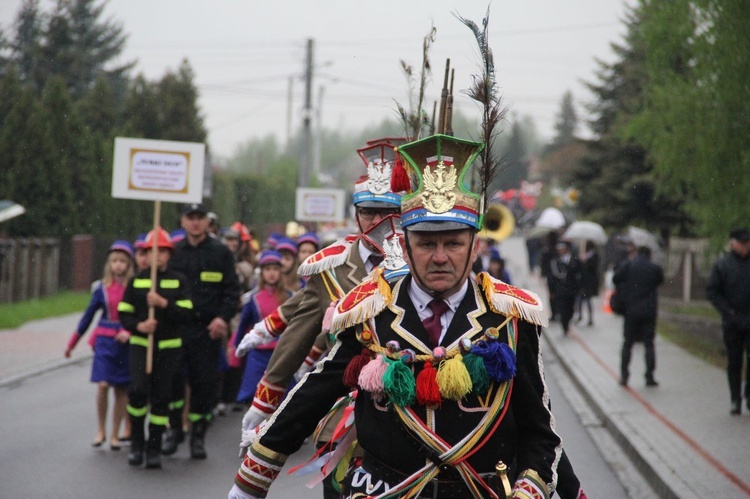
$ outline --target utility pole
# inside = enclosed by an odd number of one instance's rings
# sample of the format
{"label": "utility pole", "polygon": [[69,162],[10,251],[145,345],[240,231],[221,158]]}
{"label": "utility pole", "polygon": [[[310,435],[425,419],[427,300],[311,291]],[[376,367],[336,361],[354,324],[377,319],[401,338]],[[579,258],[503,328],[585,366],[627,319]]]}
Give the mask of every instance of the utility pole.
{"label": "utility pole", "polygon": [[323,131],[322,122],[322,107],[324,92],[324,86],[320,86],[318,90],[317,106],[315,112],[315,136],[314,151],[313,170],[316,176],[319,176],[321,168],[322,144],[322,135]]}
{"label": "utility pole", "polygon": [[286,129],[286,145],[288,150],[291,143],[292,112],[293,92],[293,84],[294,76],[290,76],[288,81],[287,104]]}
{"label": "utility pole", "polygon": [[303,115],[303,147],[298,176],[298,187],[308,187],[310,180],[310,170],[312,161],[311,147],[312,143],[311,136],[312,106],[312,90],[313,68],[313,39],[307,39],[307,46],[306,64],[305,79],[305,97]]}

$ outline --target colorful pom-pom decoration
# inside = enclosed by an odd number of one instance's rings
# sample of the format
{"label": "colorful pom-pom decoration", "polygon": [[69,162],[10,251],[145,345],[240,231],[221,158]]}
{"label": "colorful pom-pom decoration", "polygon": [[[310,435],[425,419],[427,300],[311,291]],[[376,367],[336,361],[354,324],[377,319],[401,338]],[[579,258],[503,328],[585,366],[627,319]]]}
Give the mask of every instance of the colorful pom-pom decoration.
{"label": "colorful pom-pom decoration", "polygon": [[462,338],[460,341],[460,348],[462,353],[467,353],[471,352],[472,348],[472,343],[470,339],[468,338]]}
{"label": "colorful pom-pom decoration", "polygon": [[411,368],[399,360],[395,361],[390,359],[386,359],[389,365],[383,376],[383,384],[386,393],[394,404],[403,407],[411,406],[415,401],[416,382]]}
{"label": "colorful pom-pom decoration", "polygon": [[498,340],[499,336],[499,332],[497,328],[491,327],[492,328],[489,328],[484,332],[484,336],[489,340]]}
{"label": "colorful pom-pom decoration", "polygon": [[482,358],[474,354],[468,354],[462,358],[472,383],[472,391],[479,396],[485,395],[489,389],[491,384],[490,378]]}
{"label": "colorful pom-pom decoration", "polygon": [[364,330],[360,333],[359,338],[361,343],[365,345],[369,345],[373,343],[373,335],[371,331],[367,330]]}
{"label": "colorful pom-pom decoration", "polygon": [[391,340],[386,343],[386,347],[389,352],[392,353],[398,352],[400,350],[400,346],[399,342],[395,340]]}
{"label": "colorful pom-pom decoration", "polygon": [[437,371],[434,367],[431,361],[426,361],[422,369],[419,373],[416,379],[416,399],[419,404],[427,406],[439,406],[442,402],[442,400],[437,382]]}
{"label": "colorful pom-pom decoration", "polygon": [[442,360],[446,358],[447,354],[445,347],[441,346],[438,346],[433,349],[433,356],[437,361]]}
{"label": "colorful pom-pom decoration", "polygon": [[414,350],[410,349],[405,349],[400,352],[400,359],[403,363],[408,364],[409,364],[413,363],[416,357],[416,354]]}
{"label": "colorful pom-pom decoration", "polygon": [[385,391],[383,383],[383,375],[389,366],[382,354],[377,356],[377,357],[364,366],[361,371],[358,380],[358,385],[364,390],[372,394],[376,398],[380,398]]}
{"label": "colorful pom-pom decoration", "polygon": [[344,373],[343,381],[345,385],[353,389],[359,388],[358,382],[362,369],[371,361],[371,351],[365,347],[360,354],[361,355],[354,356],[349,363]]}
{"label": "colorful pom-pom decoration", "polygon": [[468,394],[472,388],[472,383],[468,372],[462,360],[462,356],[458,353],[455,357],[442,361],[438,369],[437,382],[441,395],[444,399],[455,400],[460,400]]}
{"label": "colorful pom-pom decoration", "polygon": [[480,340],[473,345],[472,353],[480,356],[483,360],[489,376],[493,380],[500,382],[508,381],[514,377],[516,372],[516,354],[509,345],[500,342]]}

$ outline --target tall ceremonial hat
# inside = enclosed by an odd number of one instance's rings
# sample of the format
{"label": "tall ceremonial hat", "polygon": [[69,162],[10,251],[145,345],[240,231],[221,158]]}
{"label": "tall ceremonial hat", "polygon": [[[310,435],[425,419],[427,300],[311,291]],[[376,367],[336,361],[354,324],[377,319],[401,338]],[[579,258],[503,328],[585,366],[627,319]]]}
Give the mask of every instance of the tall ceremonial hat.
{"label": "tall ceremonial hat", "polygon": [[368,141],[365,147],[357,149],[357,153],[363,161],[366,167],[366,174],[361,176],[355,183],[353,202],[357,207],[386,208],[400,207],[402,192],[394,192],[391,188],[391,180],[395,164],[396,155],[394,148],[399,145],[406,142],[406,138],[389,138],[375,139]]}
{"label": "tall ceremonial hat", "polygon": [[483,143],[458,138],[448,135],[436,134],[398,147],[397,152],[409,167],[409,176],[414,187],[413,192],[402,197],[401,204],[401,222],[404,229],[419,231],[435,231],[454,230],[470,228],[476,230],[481,229],[483,214],[482,197],[465,186],[464,177],[471,172],[471,164],[484,147]]}

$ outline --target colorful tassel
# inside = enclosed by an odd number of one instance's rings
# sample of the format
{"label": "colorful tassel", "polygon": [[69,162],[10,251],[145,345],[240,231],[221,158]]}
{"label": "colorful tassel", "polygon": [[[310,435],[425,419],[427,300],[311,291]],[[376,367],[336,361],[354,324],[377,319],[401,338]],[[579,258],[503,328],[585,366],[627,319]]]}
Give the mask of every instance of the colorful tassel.
{"label": "colorful tassel", "polygon": [[344,374],[343,381],[345,385],[353,389],[359,388],[358,381],[362,370],[371,360],[371,353],[369,349],[364,348],[360,355],[353,357],[347,366]]}
{"label": "colorful tassel", "polygon": [[472,389],[474,393],[481,396],[486,394],[490,386],[490,378],[482,358],[474,354],[468,354],[464,356],[463,360],[472,383]]}
{"label": "colorful tassel", "polygon": [[386,359],[389,365],[383,376],[383,382],[385,390],[393,403],[402,407],[408,407],[415,403],[415,394],[416,382],[411,368],[399,360]]}
{"label": "colorful tassel", "polygon": [[332,301],[326,310],[324,316],[322,324],[322,332],[327,333],[331,331],[332,321],[336,306],[337,302]]}
{"label": "colorful tassel", "polygon": [[358,381],[358,385],[364,390],[372,394],[373,397],[379,399],[383,395],[385,391],[383,383],[383,376],[388,367],[388,365],[382,355],[376,355],[378,356],[362,368]]}
{"label": "colorful tassel", "polygon": [[431,361],[427,361],[418,375],[416,379],[416,399],[419,404],[428,406],[433,405],[439,406],[442,402],[442,400],[437,382],[437,371],[434,367]]}
{"label": "colorful tassel", "polygon": [[391,178],[391,191],[395,193],[404,192],[411,193],[411,187],[409,178],[400,155],[397,155]]}
{"label": "colorful tassel", "polygon": [[508,381],[514,377],[516,373],[516,354],[509,345],[501,342],[480,340],[473,345],[472,353],[480,356],[483,360],[489,376],[493,380],[500,382]]}
{"label": "colorful tassel", "polygon": [[444,361],[440,364],[437,375],[437,382],[441,394],[443,398],[453,400],[460,400],[472,390],[472,382],[461,355],[458,354],[452,358]]}

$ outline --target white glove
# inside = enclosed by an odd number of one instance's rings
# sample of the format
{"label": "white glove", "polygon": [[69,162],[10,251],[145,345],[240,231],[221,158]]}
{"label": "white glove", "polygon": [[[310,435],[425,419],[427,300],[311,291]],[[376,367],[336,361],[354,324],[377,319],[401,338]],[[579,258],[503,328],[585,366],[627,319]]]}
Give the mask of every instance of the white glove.
{"label": "white glove", "polygon": [[308,365],[305,361],[296,372],[294,375],[294,379],[298,382],[302,379],[302,377],[310,371],[312,370],[312,366]]}
{"label": "white glove", "polygon": [[269,415],[259,410],[255,407],[251,405],[243,417],[242,422],[242,431],[253,429],[267,419]]}
{"label": "white glove", "polygon": [[252,406],[251,406],[243,417],[242,424],[242,433],[241,437],[239,457],[244,457],[249,447],[256,439],[260,430],[260,426],[265,422],[268,417],[269,416]]}
{"label": "white glove", "polygon": [[245,492],[241,489],[235,484],[228,494],[228,499],[257,499],[257,497],[249,494]]}
{"label": "white glove", "polygon": [[257,347],[260,345],[273,341],[274,337],[267,332],[254,329],[252,329],[243,337],[240,343],[237,347],[235,353],[236,357],[244,357],[248,351]]}
{"label": "white glove", "polygon": [[250,429],[242,431],[240,446],[239,457],[242,458],[248,453],[248,449],[257,438],[259,432],[261,427],[257,426]]}

